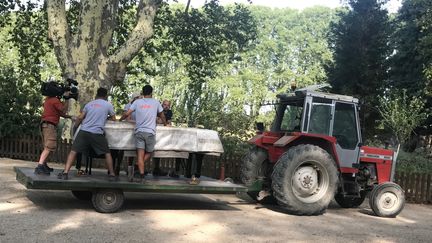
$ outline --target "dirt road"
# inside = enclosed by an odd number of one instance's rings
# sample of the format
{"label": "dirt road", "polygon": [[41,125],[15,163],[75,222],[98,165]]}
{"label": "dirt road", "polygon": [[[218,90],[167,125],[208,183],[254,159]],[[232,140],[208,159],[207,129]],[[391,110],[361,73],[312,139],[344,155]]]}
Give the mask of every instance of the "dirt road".
{"label": "dirt road", "polygon": [[[22,166],[33,167],[36,163],[0,158],[0,242],[170,242],[331,242],[432,242],[432,206],[407,204],[403,212],[396,218],[392,219],[374,217],[366,201],[359,209],[342,209],[333,203],[324,215],[307,217],[289,215],[278,212],[277,208],[269,208],[252,202],[242,197],[219,195],[155,194],[147,194],[131,193],[125,194],[126,200],[122,210],[114,214],[101,214],[94,211],[90,202],[76,200],[69,191],[48,191],[28,190],[16,181],[13,166]],[[53,167],[60,168],[61,164]]]}

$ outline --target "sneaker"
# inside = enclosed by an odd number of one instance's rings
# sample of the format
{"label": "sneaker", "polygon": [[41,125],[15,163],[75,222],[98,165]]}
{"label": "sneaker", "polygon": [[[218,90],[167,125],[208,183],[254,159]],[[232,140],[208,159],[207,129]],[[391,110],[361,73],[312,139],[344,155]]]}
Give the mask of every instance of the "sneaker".
{"label": "sneaker", "polygon": [[75,175],[80,176],[85,176],[88,174],[83,170],[77,170],[77,174]]}
{"label": "sneaker", "polygon": [[59,179],[68,180],[68,173],[66,173],[62,172],[58,174],[57,177]]}
{"label": "sneaker", "polygon": [[190,185],[197,185],[201,182],[200,181],[197,177],[194,176],[196,175],[192,175],[192,177],[190,181],[189,182]]}
{"label": "sneaker", "polygon": [[115,175],[109,174],[108,176],[108,180],[111,182],[118,181],[119,179],[119,177]]}
{"label": "sneaker", "polygon": [[135,182],[142,183],[142,184],[145,183],[146,179],[145,181],[145,175],[144,174],[140,174],[139,178],[136,179]]}
{"label": "sneaker", "polygon": [[50,171],[42,165],[38,164],[38,165],[35,169],[34,173],[40,175],[50,175]]}
{"label": "sneaker", "polygon": [[50,172],[53,172],[54,170],[54,169],[50,167],[45,163],[43,165],[46,169],[47,170]]}

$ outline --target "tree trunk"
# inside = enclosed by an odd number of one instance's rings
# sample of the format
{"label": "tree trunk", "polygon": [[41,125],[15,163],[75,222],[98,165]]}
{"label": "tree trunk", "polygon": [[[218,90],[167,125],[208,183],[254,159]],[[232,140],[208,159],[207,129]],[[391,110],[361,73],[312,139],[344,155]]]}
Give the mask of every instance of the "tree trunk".
{"label": "tree trunk", "polygon": [[78,102],[82,106],[93,99],[99,86],[109,89],[117,82],[122,82],[126,73],[126,67],[132,59],[139,51],[147,39],[151,37],[153,33],[153,21],[160,2],[159,0],[140,0],[137,9],[137,14],[136,25],[133,30],[129,35],[129,39],[111,55],[108,55],[108,50],[111,44],[113,32],[116,26],[116,17],[119,5],[119,0],[82,0],[80,13],[78,30],[76,34],[72,35],[69,31],[68,23],[66,19],[65,0],[47,0],[47,6],[49,37],[52,41],[54,46],[54,50],[62,72],[64,79],[69,78],[76,79],[79,83],[79,98]]}

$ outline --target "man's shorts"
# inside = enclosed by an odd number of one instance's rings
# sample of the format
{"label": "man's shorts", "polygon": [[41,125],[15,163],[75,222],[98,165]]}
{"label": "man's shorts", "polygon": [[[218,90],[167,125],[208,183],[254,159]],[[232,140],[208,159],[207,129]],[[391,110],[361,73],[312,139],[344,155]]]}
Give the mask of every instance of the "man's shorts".
{"label": "man's shorts", "polygon": [[72,145],[72,150],[76,152],[81,153],[88,155],[90,154],[89,148],[93,149],[96,155],[102,155],[110,152],[108,145],[108,143],[104,135],[102,134],[98,134],[92,133],[85,131],[80,130],[77,135]]}
{"label": "man's shorts", "polygon": [[154,149],[156,142],[156,138],[154,134],[143,132],[138,132],[135,134],[136,142],[136,148],[141,149],[145,149],[145,151],[150,153],[154,151]]}
{"label": "man's shorts", "polygon": [[57,133],[56,126],[55,126],[52,124],[47,123],[43,123],[41,124],[42,130],[42,137],[43,141],[44,149],[47,149],[52,152],[53,151],[55,151],[57,146]]}

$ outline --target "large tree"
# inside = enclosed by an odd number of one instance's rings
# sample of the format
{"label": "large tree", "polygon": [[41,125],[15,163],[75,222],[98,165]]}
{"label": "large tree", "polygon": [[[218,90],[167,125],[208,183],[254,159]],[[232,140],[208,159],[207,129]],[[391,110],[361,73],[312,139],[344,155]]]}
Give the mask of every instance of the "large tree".
{"label": "large tree", "polygon": [[379,114],[376,108],[378,104],[377,96],[383,93],[384,86],[384,82],[387,78],[387,72],[388,68],[387,59],[391,52],[388,44],[391,28],[389,21],[387,11],[383,8],[383,4],[387,1],[373,0],[349,0],[349,10],[341,12],[341,20],[333,25],[330,40],[334,50],[334,62],[328,67],[328,76],[334,92],[359,97],[364,104],[362,112],[362,124],[367,136],[372,134],[379,116]]}
{"label": "large tree", "polygon": [[[110,49],[113,44],[113,34],[118,24],[118,10],[122,7],[120,3],[125,4],[131,1],[111,0],[81,0],[79,4],[75,1],[71,1],[77,6],[77,11],[78,15],[75,23],[68,22],[65,0],[47,0],[46,7],[48,15],[48,23],[49,37],[52,41],[57,58],[64,78],[69,78],[76,79],[80,84],[80,102],[85,103],[93,98],[96,90],[98,86],[109,88],[117,82],[123,81],[126,74],[126,67],[137,53],[138,53],[144,44],[153,35],[153,22],[157,11],[161,3],[161,0],[139,0],[136,7],[136,17],[132,31],[128,35],[128,39],[114,51],[110,54]],[[76,24],[75,31],[71,28],[73,24]]]}

